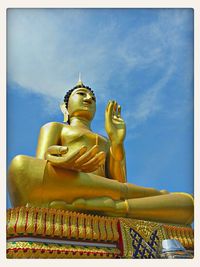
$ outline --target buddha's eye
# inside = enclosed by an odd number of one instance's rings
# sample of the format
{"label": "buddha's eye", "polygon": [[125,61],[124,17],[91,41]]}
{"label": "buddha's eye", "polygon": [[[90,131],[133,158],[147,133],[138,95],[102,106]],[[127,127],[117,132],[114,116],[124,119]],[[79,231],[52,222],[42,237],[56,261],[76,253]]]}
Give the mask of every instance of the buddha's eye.
{"label": "buddha's eye", "polygon": [[85,93],[81,92],[76,93],[83,96],[85,96]]}

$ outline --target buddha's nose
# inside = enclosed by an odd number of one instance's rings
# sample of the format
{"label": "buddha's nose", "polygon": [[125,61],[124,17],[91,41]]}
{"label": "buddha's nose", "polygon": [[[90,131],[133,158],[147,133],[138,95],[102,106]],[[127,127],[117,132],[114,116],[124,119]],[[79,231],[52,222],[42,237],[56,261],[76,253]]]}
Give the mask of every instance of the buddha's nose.
{"label": "buddha's nose", "polygon": [[84,101],[88,103],[92,103],[92,96],[89,94],[87,94],[84,99]]}

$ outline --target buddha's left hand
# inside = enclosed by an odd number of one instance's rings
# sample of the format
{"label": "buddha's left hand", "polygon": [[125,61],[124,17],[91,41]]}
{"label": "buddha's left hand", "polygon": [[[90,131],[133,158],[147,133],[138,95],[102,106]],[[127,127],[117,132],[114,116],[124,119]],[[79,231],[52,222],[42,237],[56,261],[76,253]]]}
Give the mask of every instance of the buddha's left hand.
{"label": "buddha's left hand", "polygon": [[122,144],[124,140],[126,133],[126,126],[124,121],[121,116],[121,108],[116,101],[109,101],[105,113],[105,128],[110,140],[112,144]]}

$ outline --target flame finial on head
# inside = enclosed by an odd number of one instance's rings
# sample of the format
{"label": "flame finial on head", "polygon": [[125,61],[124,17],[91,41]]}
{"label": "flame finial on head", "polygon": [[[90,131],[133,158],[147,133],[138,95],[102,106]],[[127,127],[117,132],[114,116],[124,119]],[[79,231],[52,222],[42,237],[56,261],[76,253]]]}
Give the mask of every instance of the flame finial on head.
{"label": "flame finial on head", "polygon": [[81,73],[79,71],[79,78],[77,83],[76,86],[84,86],[84,85],[81,79]]}

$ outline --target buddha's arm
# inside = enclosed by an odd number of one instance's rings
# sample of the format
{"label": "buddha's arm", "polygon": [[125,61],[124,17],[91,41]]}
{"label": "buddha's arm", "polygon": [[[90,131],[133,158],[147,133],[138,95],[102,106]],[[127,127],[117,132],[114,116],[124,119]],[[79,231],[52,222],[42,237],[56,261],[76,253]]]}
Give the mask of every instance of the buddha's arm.
{"label": "buddha's arm", "polygon": [[105,128],[107,132],[110,142],[110,147],[107,158],[107,169],[108,177],[110,178],[118,181],[124,183],[126,182],[126,168],[125,153],[123,143],[125,137],[126,131],[126,127],[124,121],[121,116],[121,108],[117,103],[116,101],[109,101],[109,102],[106,109],[105,116]]}
{"label": "buddha's arm", "polygon": [[123,144],[111,144],[110,149],[108,154],[107,169],[109,178],[116,180],[117,180],[120,182],[124,183],[127,181],[126,174],[126,162],[125,153],[124,149]]}
{"label": "buddha's arm", "polygon": [[45,154],[50,146],[56,145],[60,145],[61,143],[61,138],[62,124],[54,122],[50,122],[52,123],[48,123],[41,127],[39,136],[38,140],[38,144],[36,153],[36,157],[41,159],[45,159]]}

